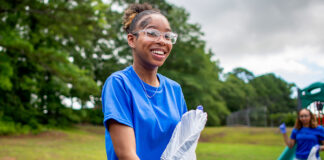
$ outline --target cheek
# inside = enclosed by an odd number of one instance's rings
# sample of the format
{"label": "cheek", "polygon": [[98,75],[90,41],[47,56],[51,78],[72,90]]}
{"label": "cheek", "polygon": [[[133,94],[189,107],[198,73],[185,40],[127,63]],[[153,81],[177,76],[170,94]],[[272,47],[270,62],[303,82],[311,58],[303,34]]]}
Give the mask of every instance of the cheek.
{"label": "cheek", "polygon": [[171,44],[167,44],[169,49],[169,51],[170,53],[173,47],[173,45]]}
{"label": "cheek", "polygon": [[304,122],[308,122],[312,119],[308,118],[304,118],[303,120]]}

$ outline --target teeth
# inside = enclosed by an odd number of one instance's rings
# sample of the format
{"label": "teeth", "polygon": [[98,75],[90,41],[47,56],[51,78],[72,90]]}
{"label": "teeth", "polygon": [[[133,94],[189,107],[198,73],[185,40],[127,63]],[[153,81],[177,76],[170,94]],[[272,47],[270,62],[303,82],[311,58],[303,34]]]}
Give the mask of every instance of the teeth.
{"label": "teeth", "polygon": [[155,51],[151,51],[156,54],[163,55],[165,53],[163,51],[159,51],[153,50]]}

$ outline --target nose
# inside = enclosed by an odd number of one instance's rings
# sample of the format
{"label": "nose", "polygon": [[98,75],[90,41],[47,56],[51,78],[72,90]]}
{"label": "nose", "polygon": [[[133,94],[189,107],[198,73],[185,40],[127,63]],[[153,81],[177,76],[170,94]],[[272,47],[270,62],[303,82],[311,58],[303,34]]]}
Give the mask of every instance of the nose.
{"label": "nose", "polygon": [[160,36],[156,38],[156,42],[162,45],[166,45],[164,44],[168,43],[167,40],[162,36],[164,35],[160,35]]}
{"label": "nose", "polygon": [[160,35],[160,36],[156,38],[156,42],[164,45],[168,44],[172,44],[172,42],[171,41],[166,39],[163,35]]}

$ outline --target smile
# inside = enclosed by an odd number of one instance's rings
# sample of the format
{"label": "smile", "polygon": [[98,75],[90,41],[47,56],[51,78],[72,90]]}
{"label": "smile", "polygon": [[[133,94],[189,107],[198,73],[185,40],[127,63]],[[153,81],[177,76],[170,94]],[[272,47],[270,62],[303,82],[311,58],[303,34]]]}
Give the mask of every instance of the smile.
{"label": "smile", "polygon": [[160,55],[164,55],[165,53],[163,51],[159,50],[152,50],[153,53]]}

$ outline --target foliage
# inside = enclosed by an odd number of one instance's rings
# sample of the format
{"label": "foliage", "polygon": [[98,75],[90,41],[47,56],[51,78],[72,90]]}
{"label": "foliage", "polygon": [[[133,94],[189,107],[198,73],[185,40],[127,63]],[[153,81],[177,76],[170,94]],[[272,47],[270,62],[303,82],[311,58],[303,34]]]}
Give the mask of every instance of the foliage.
{"label": "foliage", "polygon": [[270,120],[271,126],[278,126],[283,123],[287,124],[285,125],[287,126],[291,126],[292,128],[295,124],[295,122],[297,118],[297,113],[295,112],[289,112],[287,113],[275,113],[270,115]]}
{"label": "foliage", "polygon": [[[119,8],[124,8],[135,1],[129,0],[113,0],[105,3],[100,0],[42,1],[33,0],[29,1],[16,0],[12,1],[0,0],[0,95],[0,118],[11,126],[21,125],[29,127],[33,130],[37,130],[43,126],[56,127],[65,127],[75,123],[83,123],[102,124],[100,93],[100,90],[108,75],[133,63],[131,53],[126,40],[126,35],[122,29],[122,13]],[[175,6],[165,1],[139,0],[139,3],[148,2],[160,10],[168,18],[172,28],[179,36],[170,56],[159,72],[181,84],[188,108],[192,109],[201,103],[208,114],[207,126],[224,125],[227,116],[232,112],[254,106],[266,106],[271,113],[293,111],[296,101],[290,97],[292,85],[286,82],[272,74],[263,75],[255,77],[253,73],[243,68],[237,68],[229,73],[223,73],[218,61],[210,60],[214,53],[206,48],[206,43],[202,38],[203,34],[199,24],[188,23],[189,13],[183,8]],[[78,112],[64,105],[62,100],[76,98],[83,108]],[[85,103],[90,100],[94,103],[96,109],[87,109]],[[220,81],[220,76],[226,77],[225,81]]]}
{"label": "foliage", "polygon": [[77,97],[83,102],[88,100],[90,95],[99,95],[99,88],[94,80],[94,75],[90,69],[85,65],[80,66],[81,61],[79,57],[83,54],[82,50],[88,50],[100,36],[96,37],[96,32],[104,30],[97,21],[102,17],[95,14],[96,12],[95,8],[91,6],[92,1],[85,1],[75,6],[69,2],[61,1],[51,1],[47,2],[37,1],[0,1],[0,15],[1,19],[0,24],[1,31],[0,44],[0,57],[1,79],[5,83],[1,83],[0,90],[1,95],[0,100],[1,110],[4,114],[4,119],[8,119],[18,124],[28,125],[34,128],[40,124],[59,125],[67,125],[78,120],[70,116],[69,110],[62,105],[62,97]]}
{"label": "foliage", "polygon": [[267,107],[268,111],[270,114],[275,113],[286,112],[290,112],[296,110],[297,103],[296,99],[291,98],[292,90],[294,86],[294,84],[290,83],[288,83],[280,78],[277,77],[272,73],[268,74],[267,74],[259,76],[254,79],[250,82],[256,91],[257,95],[256,100],[260,105],[265,106]]}
{"label": "foliage", "polygon": [[47,128],[37,123],[32,123],[25,125],[20,124],[22,123],[15,123],[11,121],[7,121],[3,120],[0,119],[0,136],[6,135],[25,134],[31,133],[36,134],[45,130]]}
{"label": "foliage", "polygon": [[77,110],[75,112],[80,119],[80,122],[78,123],[89,124],[98,125],[102,125],[103,123],[102,113],[102,109],[101,108],[99,109],[100,108],[95,109],[89,108],[83,108],[85,109]]}
{"label": "foliage", "polygon": [[224,98],[226,102],[228,109],[232,112],[248,108],[255,107],[256,104],[255,99],[257,97],[256,92],[254,88],[251,84],[247,83],[246,83],[241,79],[236,76],[236,74],[230,73],[228,73],[225,81],[222,86],[221,85],[222,89],[220,92],[221,94]]}
{"label": "foliage", "polygon": [[[240,111],[245,109],[258,108],[266,108],[266,117],[259,122],[261,124],[250,124],[256,126],[262,125],[263,126],[266,124],[271,126],[275,122],[274,119],[271,119],[271,115],[275,113],[288,113],[296,110],[296,99],[291,97],[292,93],[292,87],[294,87],[294,84],[288,83],[280,78],[271,73],[272,74],[267,74],[258,76],[254,76],[253,73],[243,68],[235,68],[232,72],[225,74],[225,80],[222,86],[222,90],[220,92],[226,102],[228,109],[232,112]],[[295,122],[289,122],[292,120],[286,120],[289,124]],[[253,120],[253,114],[251,114],[252,118]],[[258,116],[257,113],[254,117]],[[264,122],[265,119],[268,123]]]}

